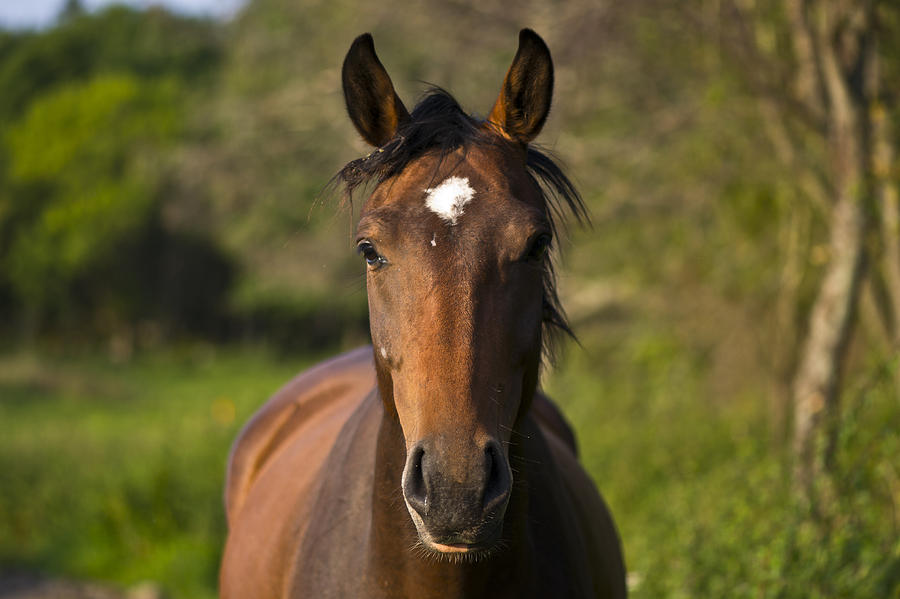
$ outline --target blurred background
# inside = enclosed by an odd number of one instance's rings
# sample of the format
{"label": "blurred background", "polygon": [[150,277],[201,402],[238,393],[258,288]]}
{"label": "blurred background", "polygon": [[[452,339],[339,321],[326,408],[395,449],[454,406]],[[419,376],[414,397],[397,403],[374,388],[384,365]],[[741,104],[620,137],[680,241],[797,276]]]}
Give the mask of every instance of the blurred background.
{"label": "blurred background", "polygon": [[464,107],[483,116],[490,108],[525,25],[542,34],[553,52],[557,75],[554,110],[538,142],[563,160],[592,212],[593,227],[569,229],[561,258],[561,295],[581,344],[570,343],[542,381],[577,428],[582,460],[608,501],[620,527],[633,597],[900,597],[900,227],[897,160],[900,4],[814,0],[571,1],[419,0],[405,5],[328,0],[175,1],[131,3],[4,0],[0,13],[0,597],[213,597],[225,529],[221,498],[227,450],[239,427],[266,398],[302,367],[368,340],[364,269],[352,246],[353,216],[324,188],[342,164],[368,152],[345,116],[338,69],[352,39],[367,30],[408,107],[430,82],[451,90]]}

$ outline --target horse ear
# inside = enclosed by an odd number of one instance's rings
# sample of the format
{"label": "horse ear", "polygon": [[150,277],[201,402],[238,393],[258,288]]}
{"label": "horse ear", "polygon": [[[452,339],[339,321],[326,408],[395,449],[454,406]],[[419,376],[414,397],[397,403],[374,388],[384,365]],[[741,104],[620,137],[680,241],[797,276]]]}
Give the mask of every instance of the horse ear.
{"label": "horse ear", "polygon": [[535,138],[542,128],[550,109],[554,81],[552,60],[548,48],[540,36],[530,29],[522,29],[519,34],[519,47],[505,78],[499,95],[487,119],[491,123],[507,138],[526,144]]}
{"label": "horse ear", "polygon": [[385,144],[393,137],[399,125],[409,118],[409,114],[394,90],[391,80],[376,54],[371,34],[365,33],[354,40],[345,58],[342,69],[343,91],[349,116],[361,136],[370,144],[377,147]]}

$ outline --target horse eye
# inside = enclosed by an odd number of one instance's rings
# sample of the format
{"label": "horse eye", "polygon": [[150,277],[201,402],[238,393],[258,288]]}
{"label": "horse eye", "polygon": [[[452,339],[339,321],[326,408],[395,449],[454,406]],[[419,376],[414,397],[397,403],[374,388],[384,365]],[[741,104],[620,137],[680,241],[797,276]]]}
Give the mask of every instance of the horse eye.
{"label": "horse eye", "polygon": [[357,249],[358,253],[362,254],[368,266],[373,269],[380,267],[380,266],[387,261],[377,251],[372,243],[367,241],[362,241],[358,244]]}
{"label": "horse eye", "polygon": [[541,234],[532,241],[526,253],[523,258],[526,261],[538,261],[543,259],[547,253],[549,249],[551,241],[551,236],[548,234]]}

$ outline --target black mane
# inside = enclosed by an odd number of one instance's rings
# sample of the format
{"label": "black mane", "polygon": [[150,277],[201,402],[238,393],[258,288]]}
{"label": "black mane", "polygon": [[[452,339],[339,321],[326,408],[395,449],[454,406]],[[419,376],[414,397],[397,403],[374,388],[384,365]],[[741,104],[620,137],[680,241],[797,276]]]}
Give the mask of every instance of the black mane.
{"label": "black mane", "polygon": [[[344,187],[346,200],[350,200],[355,189],[370,183],[380,183],[398,174],[414,160],[427,152],[434,152],[446,156],[458,149],[476,145],[497,144],[497,136],[483,127],[484,121],[466,114],[452,96],[445,90],[435,87],[430,89],[414,109],[409,120],[401,125],[392,139],[366,156],[349,162],[335,175],[334,182]],[[527,152],[527,172],[540,190],[545,203],[546,215],[556,238],[556,220],[565,218],[569,212],[579,223],[589,222],[589,218],[581,196],[554,158],[548,154],[528,145]],[[574,337],[559,301],[553,264],[547,259],[544,271],[544,354],[552,357],[556,333],[563,332]]]}

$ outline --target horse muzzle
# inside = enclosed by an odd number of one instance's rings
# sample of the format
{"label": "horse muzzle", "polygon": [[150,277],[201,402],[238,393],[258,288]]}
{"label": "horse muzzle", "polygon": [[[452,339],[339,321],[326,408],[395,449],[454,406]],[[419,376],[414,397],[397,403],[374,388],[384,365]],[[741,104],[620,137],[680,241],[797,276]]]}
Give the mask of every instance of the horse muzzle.
{"label": "horse muzzle", "polygon": [[491,438],[481,447],[471,447],[471,451],[461,450],[439,439],[421,441],[415,444],[408,453],[402,479],[403,496],[422,543],[429,549],[442,553],[457,553],[476,552],[490,549],[500,538],[504,516],[512,488],[512,476],[508,461],[497,441]]}

